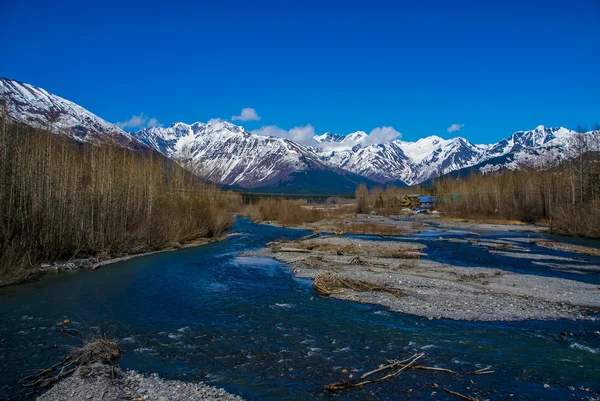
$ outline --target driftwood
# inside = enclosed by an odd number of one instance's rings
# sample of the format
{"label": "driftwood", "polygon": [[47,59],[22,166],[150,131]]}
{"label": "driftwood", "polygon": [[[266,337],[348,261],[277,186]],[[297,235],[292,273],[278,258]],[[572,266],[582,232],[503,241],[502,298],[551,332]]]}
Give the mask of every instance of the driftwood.
{"label": "driftwood", "polygon": [[353,265],[369,265],[372,263],[370,263],[364,259],[359,256],[356,256],[352,258],[349,263]]}
{"label": "driftwood", "polygon": [[407,295],[402,291],[372,282],[347,277],[343,277],[337,274],[330,273],[326,273],[319,276],[314,280],[313,285],[314,288],[320,295],[327,296],[334,294],[340,294],[345,292],[345,290],[352,290],[362,292],[368,292],[372,291],[381,292],[386,292],[398,297]]}
{"label": "driftwood", "polygon": [[303,237],[298,240],[302,241],[312,239],[318,237],[322,235],[321,232],[317,231],[314,231],[313,233]]}
{"label": "driftwood", "polygon": [[[362,375],[354,380],[337,382],[327,385],[326,389],[333,392],[347,389],[354,388],[389,380],[398,376],[406,370],[424,370],[440,372],[456,375],[480,375],[493,373],[489,366],[479,370],[461,373],[449,369],[419,365],[414,365],[417,361],[425,356],[425,353],[418,353],[402,361],[392,360],[388,360],[388,365],[382,365],[378,368]],[[467,401],[479,401],[472,397],[463,395],[445,388],[446,392]],[[377,375],[383,374],[385,371],[387,374],[377,377]],[[376,378],[372,379],[370,378],[375,375]]]}
{"label": "driftwood", "polygon": [[449,394],[453,395],[458,398],[463,400],[470,401],[478,401],[477,399],[469,396],[464,395],[454,391],[444,388],[444,391]]}
{"label": "driftwood", "polygon": [[279,247],[274,249],[277,252],[286,252],[305,253],[311,253],[311,250],[298,248]]}
{"label": "driftwood", "polygon": [[[419,353],[421,354],[416,354],[402,361],[394,361],[388,365],[380,367],[364,374],[358,378],[350,381],[344,381],[330,384],[326,386],[326,389],[330,391],[336,391],[363,386],[389,380],[398,376],[403,372],[408,369],[419,359],[423,357],[426,353]],[[396,369],[396,371],[375,379],[366,379],[375,374]]]}
{"label": "driftwood", "polygon": [[121,351],[117,344],[104,338],[100,338],[91,341],[81,348],[75,348],[66,358],[54,365],[48,368],[39,370],[33,374],[26,377],[18,382],[27,387],[32,387],[40,390],[49,386],[76,371],[78,367],[91,365],[95,363],[100,363],[107,364],[117,359],[121,356]]}

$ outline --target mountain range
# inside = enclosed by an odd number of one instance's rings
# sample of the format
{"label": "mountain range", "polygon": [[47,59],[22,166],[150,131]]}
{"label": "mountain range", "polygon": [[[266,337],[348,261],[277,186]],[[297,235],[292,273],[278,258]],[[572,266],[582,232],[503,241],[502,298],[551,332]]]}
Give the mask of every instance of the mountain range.
{"label": "mountain range", "polygon": [[212,181],[229,187],[264,192],[330,193],[352,193],[360,181],[372,185],[412,185],[422,183],[444,174],[466,171],[486,173],[502,169],[516,169],[523,165],[540,167],[549,160],[558,161],[568,157],[575,132],[562,127],[554,128],[539,126],[532,130],[519,131],[496,143],[487,145],[474,144],[461,137],[446,139],[436,136],[430,136],[414,142],[395,140],[385,143],[374,143],[365,132],[359,131],[346,135],[327,133],[314,137],[314,143],[307,145],[283,138],[258,135],[230,122],[218,119],[190,124],[178,122],[168,127],[152,127],[129,133],[71,102],[35,86],[0,77],[0,105],[11,119],[19,123],[51,130],[58,134],[67,135],[78,141],[95,142],[108,142],[118,146],[150,148],[196,171]]}

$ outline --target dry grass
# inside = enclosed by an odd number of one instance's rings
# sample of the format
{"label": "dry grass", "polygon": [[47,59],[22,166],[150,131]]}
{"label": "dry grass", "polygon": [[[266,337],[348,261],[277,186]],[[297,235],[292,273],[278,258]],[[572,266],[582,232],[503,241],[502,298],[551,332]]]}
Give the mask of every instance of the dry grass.
{"label": "dry grass", "polygon": [[413,250],[399,249],[387,249],[383,248],[378,251],[378,256],[385,258],[409,259],[418,259],[426,255],[418,251]]}
{"label": "dry grass", "polygon": [[531,241],[536,245],[547,248],[566,252],[570,252],[582,254],[590,256],[600,256],[600,249],[578,245],[557,242],[544,240],[540,240],[538,241]]}
{"label": "dry grass", "polygon": [[407,295],[401,290],[391,288],[385,285],[381,285],[373,282],[346,277],[342,277],[337,274],[331,273],[326,273],[319,276],[314,280],[313,287],[320,295],[327,296],[334,294],[341,294],[348,290],[363,292],[386,292],[398,297]]}
{"label": "dry grass", "polygon": [[362,223],[343,223],[338,225],[336,232],[344,234],[357,234],[368,235],[391,236],[395,236],[404,235],[407,231],[400,227],[374,223],[360,222]]}
{"label": "dry grass", "polygon": [[509,225],[526,225],[527,223],[518,220],[497,218],[489,217],[478,216],[470,217],[463,217],[459,218],[446,215],[442,215],[441,219],[446,222],[457,223],[467,223],[486,224]]}
{"label": "dry grass", "polygon": [[257,204],[247,205],[241,210],[241,215],[247,217],[256,222],[274,222],[284,226],[300,226],[325,220],[338,220],[352,212],[353,208],[353,204],[346,204],[332,207],[328,207],[324,205],[310,205],[301,200],[291,200],[266,198],[268,199],[261,199]]}
{"label": "dry grass", "polygon": [[321,220],[325,217],[324,211],[318,209],[305,207],[305,203],[298,201],[293,201],[281,199],[262,199],[256,204],[246,206],[242,212],[243,215],[254,221],[267,221],[276,222],[284,226],[292,226],[315,222]]}
{"label": "dry grass", "polygon": [[[284,243],[288,247],[326,253],[333,255],[357,255],[379,257],[386,258],[409,259],[418,259],[425,255],[417,248],[402,246],[368,245],[362,244],[347,244],[343,245],[321,241],[293,241],[295,242]],[[273,249],[278,249],[283,243],[273,244]]]}

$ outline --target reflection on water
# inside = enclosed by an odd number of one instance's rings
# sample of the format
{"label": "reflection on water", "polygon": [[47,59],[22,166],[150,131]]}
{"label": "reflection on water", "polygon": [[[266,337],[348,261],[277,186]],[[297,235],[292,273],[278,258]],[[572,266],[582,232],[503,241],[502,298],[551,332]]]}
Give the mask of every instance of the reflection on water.
{"label": "reflection on water", "polygon": [[[540,322],[482,323],[429,320],[386,311],[381,308],[315,297],[308,280],[295,279],[282,264],[267,258],[239,257],[239,252],[257,248],[280,237],[293,238],[303,236],[305,232],[256,225],[240,218],[234,230],[243,234],[206,247],[159,254],[132,260],[99,270],[68,273],[0,290],[0,397],[24,398],[16,383],[18,379],[35,369],[47,366],[64,356],[71,346],[80,344],[77,338],[98,330],[119,342],[126,353],[120,363],[122,367],[184,380],[203,381],[223,387],[250,400],[348,399],[356,400],[435,399],[433,383],[461,392],[495,400],[514,399],[540,400],[586,399],[597,392],[600,381],[600,322]],[[323,385],[375,368],[387,359],[405,357],[417,351],[425,351],[427,364],[466,372],[492,364],[496,374],[473,377],[456,377],[430,372],[408,372],[398,380],[333,396],[323,391]],[[508,269],[529,269],[533,266],[519,267],[512,258],[489,258],[476,247],[464,245],[458,258],[468,265],[473,257],[481,265],[507,264]],[[426,242],[431,257],[454,262],[450,250],[458,244],[435,242],[433,235],[422,235],[417,240]],[[68,335],[63,333],[58,324],[65,316],[72,320]],[[564,273],[543,271],[538,268],[534,273],[559,275]],[[597,275],[578,275],[578,279],[598,279]]]}

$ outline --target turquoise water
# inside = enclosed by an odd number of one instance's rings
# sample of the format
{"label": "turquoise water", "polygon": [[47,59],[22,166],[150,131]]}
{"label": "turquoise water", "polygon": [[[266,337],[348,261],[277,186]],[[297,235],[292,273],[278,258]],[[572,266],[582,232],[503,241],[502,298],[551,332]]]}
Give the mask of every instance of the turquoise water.
{"label": "turquoise water", "polygon": [[[122,367],[182,380],[202,381],[225,388],[250,400],[386,400],[455,399],[442,391],[442,387],[491,400],[546,400],[589,399],[600,391],[600,321],[534,321],[503,323],[484,323],[431,320],[386,311],[379,307],[319,298],[312,291],[310,281],[294,278],[284,264],[266,258],[240,257],[239,252],[260,248],[270,241],[283,237],[291,239],[303,236],[306,232],[253,224],[240,218],[233,229],[236,235],[221,243],[134,259],[98,270],[63,273],[25,284],[0,289],[0,399],[24,399],[26,395],[16,381],[36,369],[48,366],[65,356],[71,347],[81,344],[80,338],[98,331],[117,341],[126,352],[120,362]],[[394,381],[332,395],[322,389],[326,384],[371,370],[388,359],[404,358],[421,351],[426,352],[425,364],[464,372],[491,365],[496,373],[484,376],[452,376],[441,373],[409,371]],[[467,265],[485,265],[539,274],[563,276],[596,283],[599,275],[568,274],[519,263],[517,259],[485,256],[477,247],[435,241],[441,233],[425,232],[417,235],[416,240],[427,244],[430,258]],[[58,322],[67,317],[72,321],[66,333]]]}

